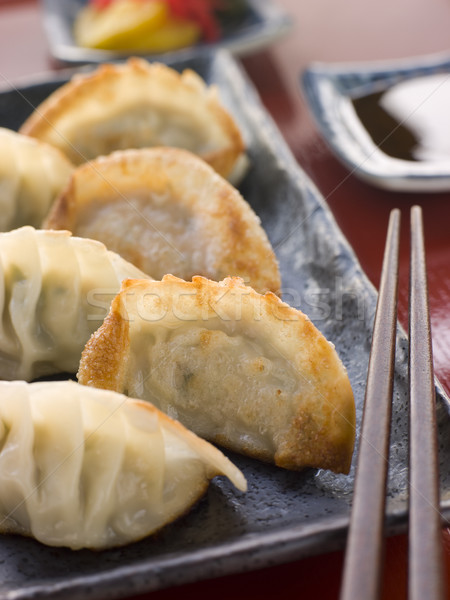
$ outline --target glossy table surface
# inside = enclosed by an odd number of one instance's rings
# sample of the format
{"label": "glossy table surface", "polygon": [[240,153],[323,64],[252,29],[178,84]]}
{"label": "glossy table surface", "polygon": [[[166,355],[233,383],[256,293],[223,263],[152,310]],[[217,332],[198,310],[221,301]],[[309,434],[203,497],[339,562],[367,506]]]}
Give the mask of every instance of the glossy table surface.
{"label": "glossy table surface", "polygon": [[[371,187],[356,178],[336,160],[319,134],[299,89],[299,75],[311,61],[344,62],[400,58],[447,51],[450,22],[450,3],[446,0],[379,0],[373,2],[322,0],[303,2],[296,0],[277,0],[293,18],[294,26],[287,36],[267,49],[244,58],[243,64],[300,165],[310,176],[324,196],[343,232],[353,247],[365,271],[374,284],[378,285],[388,217],[391,208],[399,207],[403,214],[403,234],[401,253],[400,320],[406,325],[409,253],[408,236],[409,208],[416,203],[423,207],[426,243],[435,371],[446,391],[450,389],[450,193],[394,193]],[[235,597],[262,600],[266,598],[319,598],[323,600],[338,598],[343,556],[341,551],[255,572],[245,573],[151,593],[140,597],[155,600],[166,600],[188,594],[195,595],[198,599]],[[56,70],[60,67],[50,56],[42,25],[39,4],[34,0],[0,0],[0,84],[10,86],[17,85],[29,75]],[[383,594],[384,599],[406,599],[407,538],[403,535],[387,539]],[[446,547],[447,570],[450,580],[450,531],[444,528],[443,541]]]}

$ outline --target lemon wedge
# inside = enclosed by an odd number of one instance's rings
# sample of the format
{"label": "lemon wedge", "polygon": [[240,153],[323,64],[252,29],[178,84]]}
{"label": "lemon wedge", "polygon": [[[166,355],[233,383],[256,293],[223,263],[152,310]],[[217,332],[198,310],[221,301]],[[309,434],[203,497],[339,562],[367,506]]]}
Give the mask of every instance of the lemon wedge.
{"label": "lemon wedge", "polygon": [[176,20],[170,18],[161,26],[144,36],[136,36],[131,40],[127,50],[140,53],[147,52],[164,52],[178,49],[189,46],[197,42],[201,36],[201,29],[197,24],[192,21],[184,20]]}
{"label": "lemon wedge", "polygon": [[99,9],[91,5],[86,6],[78,14],[74,24],[74,36],[76,41],[80,46],[106,50],[132,50],[135,44],[141,44],[148,36],[166,23],[169,18],[169,10],[166,2],[143,2],[139,0],[117,0],[104,9]]}

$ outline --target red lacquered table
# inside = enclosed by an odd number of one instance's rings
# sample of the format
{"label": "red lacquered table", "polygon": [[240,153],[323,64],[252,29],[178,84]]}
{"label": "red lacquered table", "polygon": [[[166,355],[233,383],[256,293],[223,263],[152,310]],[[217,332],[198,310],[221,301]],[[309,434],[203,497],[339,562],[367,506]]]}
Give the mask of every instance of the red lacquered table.
{"label": "red lacquered table", "polygon": [[[310,2],[294,0],[277,0],[293,16],[294,26],[288,36],[268,49],[242,59],[244,66],[299,163],[315,182],[331,208],[339,225],[353,247],[365,271],[374,284],[378,286],[388,215],[393,207],[402,208],[404,229],[401,250],[400,320],[405,324],[407,312],[408,244],[408,214],[413,203],[423,206],[426,241],[434,356],[436,374],[449,394],[450,386],[450,193],[425,194],[393,193],[370,187],[353,176],[335,159],[318,133],[299,90],[299,75],[311,61],[354,61],[399,58],[448,50],[448,32],[450,28],[450,3],[446,0],[378,0],[372,2],[324,0]],[[343,558],[343,552],[335,552],[260,571],[235,575],[145,594],[140,599],[164,600],[192,594],[199,600],[213,597],[217,600],[233,597],[262,600],[272,598],[311,598],[325,600],[338,598]],[[19,84],[22,77],[41,72],[55,70],[59,67],[50,57],[42,26],[39,6],[37,0],[0,0],[0,83]],[[407,538],[403,535],[387,539],[383,594],[383,599],[406,599],[407,555]],[[443,538],[446,549],[447,571],[450,579],[450,530],[444,529]]]}

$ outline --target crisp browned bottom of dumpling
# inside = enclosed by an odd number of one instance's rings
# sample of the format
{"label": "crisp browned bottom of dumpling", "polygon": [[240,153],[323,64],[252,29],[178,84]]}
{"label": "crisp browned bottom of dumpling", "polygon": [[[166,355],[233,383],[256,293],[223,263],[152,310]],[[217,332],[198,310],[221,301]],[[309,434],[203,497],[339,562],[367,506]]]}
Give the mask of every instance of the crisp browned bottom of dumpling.
{"label": "crisp browned bottom of dumpling", "polygon": [[187,280],[199,274],[218,281],[228,276],[240,276],[258,291],[279,291],[280,279],[277,261],[271,246],[258,218],[239,192],[202,160],[188,151],[172,148],[153,148],[118,152],[78,167],[74,173],[69,185],[55,203],[43,227],[57,229],[69,229],[76,235],[99,240],[152,277],[158,279],[169,273]]}
{"label": "crisp browned bottom of dumpling", "polygon": [[260,295],[236,278],[217,283],[197,276],[190,283],[167,275],[162,281],[127,280],[112,304],[108,317],[86,346],[82,356],[78,377],[83,384],[119,391],[151,402],[201,436],[231,449],[289,469],[313,467],[348,473],[353,451],[355,428],[355,410],[353,394],[347,374],[334,348],[303,313],[287,305],[272,293]]}
{"label": "crisp browned bottom of dumpling", "polygon": [[92,73],[75,75],[71,80],[51,94],[31,115],[21,127],[20,132],[43,140],[61,149],[75,165],[120,149],[156,146],[168,146],[181,147],[199,155],[224,177],[229,177],[242,159],[245,151],[244,144],[239,128],[232,117],[222,104],[215,86],[207,86],[201,77],[191,70],[186,70],[181,74],[166,65],[156,63],[151,64],[142,59],[131,58],[124,64],[102,64]]}

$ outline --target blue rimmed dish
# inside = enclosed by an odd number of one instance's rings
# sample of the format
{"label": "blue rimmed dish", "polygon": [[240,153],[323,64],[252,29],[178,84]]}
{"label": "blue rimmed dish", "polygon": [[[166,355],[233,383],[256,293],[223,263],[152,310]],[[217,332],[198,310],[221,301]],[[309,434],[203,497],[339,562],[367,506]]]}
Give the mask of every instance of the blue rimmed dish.
{"label": "blue rimmed dish", "polygon": [[[411,124],[410,134],[416,126],[415,120],[419,115],[429,129],[425,135],[431,135],[431,125],[437,130],[448,121],[437,112],[424,118],[424,108],[431,106],[429,101],[439,99],[442,106],[449,107],[450,95],[450,54],[439,54],[410,59],[368,63],[327,64],[323,63],[312,64],[302,75],[301,80],[303,92],[320,131],[337,158],[355,175],[373,185],[393,191],[422,192],[437,192],[450,190],[450,145],[447,152],[429,151],[410,159],[384,149],[382,142],[387,141]],[[393,120],[389,130],[381,133],[381,139],[377,140],[357,109],[355,100],[377,96],[392,101],[393,93],[406,101],[403,115]],[[427,90],[421,99],[412,100],[413,86]]]}

